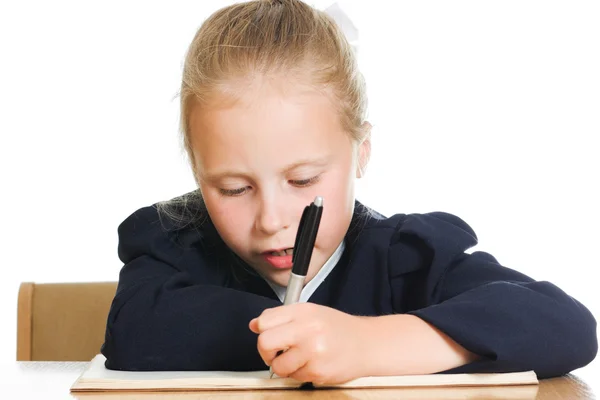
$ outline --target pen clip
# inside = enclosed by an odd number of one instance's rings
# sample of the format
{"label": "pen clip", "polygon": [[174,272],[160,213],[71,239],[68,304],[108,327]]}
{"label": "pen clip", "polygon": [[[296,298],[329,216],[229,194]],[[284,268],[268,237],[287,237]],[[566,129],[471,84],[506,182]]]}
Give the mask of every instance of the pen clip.
{"label": "pen clip", "polygon": [[309,208],[311,207],[307,206],[306,206],[303,211],[298,228],[295,240],[294,248],[292,256],[292,263],[295,261],[298,249],[299,249],[299,245],[303,231]]}

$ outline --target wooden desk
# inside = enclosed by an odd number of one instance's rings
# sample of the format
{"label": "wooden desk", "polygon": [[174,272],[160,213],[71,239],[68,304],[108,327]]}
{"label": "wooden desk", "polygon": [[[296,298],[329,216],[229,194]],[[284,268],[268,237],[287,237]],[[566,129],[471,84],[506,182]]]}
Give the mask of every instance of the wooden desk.
{"label": "wooden desk", "polygon": [[597,360],[591,365],[565,377],[543,380],[537,385],[514,387],[468,388],[449,388],[381,389],[295,391],[285,390],[206,392],[184,393],[133,393],[71,394],[68,389],[86,367],[88,362],[3,362],[0,366],[2,376],[2,390],[7,398],[42,399],[118,400],[171,399],[181,400],[224,399],[258,399],[275,400],[281,397],[293,399],[323,399],[342,400],[367,399],[371,400],[412,399],[540,399],[590,400],[600,397],[600,364]]}

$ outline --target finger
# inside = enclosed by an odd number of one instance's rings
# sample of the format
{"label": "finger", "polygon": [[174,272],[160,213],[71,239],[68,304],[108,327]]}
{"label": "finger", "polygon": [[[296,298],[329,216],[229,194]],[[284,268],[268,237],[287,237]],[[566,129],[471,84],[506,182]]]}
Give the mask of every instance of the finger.
{"label": "finger", "polygon": [[260,316],[256,318],[256,333],[261,333],[265,331],[273,328],[277,326],[291,322],[293,319],[293,315],[288,308],[282,306],[271,309],[264,310]]}
{"label": "finger", "polygon": [[302,382],[310,382],[316,385],[321,385],[326,383],[326,379],[319,374],[314,370],[313,366],[310,362],[307,362],[288,376]]}
{"label": "finger", "polygon": [[305,352],[303,352],[300,348],[296,347],[290,349],[278,356],[274,359],[271,366],[274,373],[281,377],[287,377],[293,374],[307,363],[308,359]]}
{"label": "finger", "polygon": [[249,328],[252,332],[257,333],[259,333],[258,328],[258,323],[257,318],[255,318],[251,320],[249,324]]}
{"label": "finger", "polygon": [[280,350],[285,350],[297,346],[303,331],[300,324],[292,322],[275,327],[259,334],[257,341],[257,348],[261,357],[267,365],[271,365],[272,361],[276,357],[276,353]]}

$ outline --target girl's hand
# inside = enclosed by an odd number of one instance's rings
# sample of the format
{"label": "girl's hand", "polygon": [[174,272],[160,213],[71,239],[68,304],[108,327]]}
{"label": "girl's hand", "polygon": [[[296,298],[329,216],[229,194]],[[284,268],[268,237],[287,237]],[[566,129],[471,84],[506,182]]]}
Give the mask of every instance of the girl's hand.
{"label": "girl's hand", "polygon": [[[267,365],[272,366],[273,372],[281,377],[290,377],[303,382],[311,382],[317,384],[331,384],[342,383],[361,376],[365,358],[368,354],[367,347],[369,338],[365,335],[366,318],[353,316],[331,308],[311,303],[299,303],[265,310],[260,316],[250,321],[249,327],[255,333],[259,334],[257,343],[258,351]],[[278,350],[286,350],[283,354],[276,357]]]}

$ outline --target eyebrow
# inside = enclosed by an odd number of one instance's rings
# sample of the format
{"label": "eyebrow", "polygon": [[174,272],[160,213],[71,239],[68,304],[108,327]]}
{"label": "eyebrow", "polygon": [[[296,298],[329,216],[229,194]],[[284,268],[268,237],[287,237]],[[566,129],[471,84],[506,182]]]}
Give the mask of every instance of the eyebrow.
{"label": "eyebrow", "polygon": [[315,166],[319,167],[327,165],[329,161],[327,157],[321,157],[317,158],[307,159],[300,160],[289,165],[285,167],[281,172],[286,173],[303,166]]}
{"label": "eyebrow", "polygon": [[[325,157],[321,157],[317,158],[303,159],[286,166],[280,172],[284,174],[298,168],[306,166],[313,166],[320,167],[324,166],[328,163],[328,159]],[[218,171],[214,173],[203,174],[203,180],[210,181],[216,181],[220,179],[227,178],[248,178],[249,175],[243,171],[233,170],[224,170],[222,171]]]}

